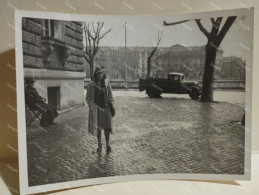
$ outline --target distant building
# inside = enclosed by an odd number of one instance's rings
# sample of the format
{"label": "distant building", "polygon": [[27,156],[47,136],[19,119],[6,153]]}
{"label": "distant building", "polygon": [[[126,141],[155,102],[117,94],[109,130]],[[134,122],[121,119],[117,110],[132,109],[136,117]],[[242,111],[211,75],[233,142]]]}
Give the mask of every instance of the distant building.
{"label": "distant building", "polygon": [[44,19],[24,18],[23,17],[22,24],[23,61],[24,67],[24,77],[33,77],[36,81],[35,86],[41,96],[45,97],[50,105],[51,104],[57,109],[63,109],[84,103],[84,77],[85,79],[83,52],[83,28],[81,22],[64,21]]}
{"label": "distant building", "polygon": [[[185,78],[189,80],[201,80],[203,76],[204,67],[205,61],[205,46],[201,46],[185,47],[181,45],[177,44],[167,49],[167,52],[155,59],[153,62],[156,66],[154,67],[158,67],[155,71],[154,75],[157,77],[167,78],[168,71],[169,72],[181,72],[185,74]],[[217,53],[215,65],[215,78],[219,77],[222,64],[223,52],[221,48],[220,47]]]}
{"label": "distant building", "polygon": [[236,79],[245,80],[246,72],[246,61],[241,58],[240,58],[233,56],[228,56],[230,57],[225,57],[223,58],[222,73],[221,78],[228,79]]}
{"label": "distant building", "polygon": [[[147,73],[147,60],[149,52],[152,49],[148,47],[127,47],[125,52],[125,47],[115,47],[101,46],[99,49],[98,53],[95,60],[95,64],[97,64],[105,67],[106,68],[106,72],[109,78],[112,79],[125,79],[126,68],[127,70],[127,79],[130,80],[135,80],[141,78],[145,78]],[[126,58],[125,53],[127,54],[127,66],[126,63]],[[152,69],[151,75],[153,74],[153,70]],[[90,78],[90,74],[88,77]]]}
{"label": "distant building", "polygon": [[[206,55],[205,46],[197,46],[187,47],[177,44],[170,47],[159,47],[152,59],[151,64],[151,77],[166,78],[169,72],[179,72],[184,73],[187,80],[203,80],[203,75]],[[108,47],[100,46],[95,62],[100,65],[105,67],[107,74],[110,79],[116,79],[121,80],[125,78],[126,67],[127,67],[127,80],[136,80],[140,78],[146,78],[147,74],[147,59],[153,47],[127,47],[126,51],[127,55],[127,66],[126,66],[125,47]],[[223,79],[232,77],[233,79],[244,78],[245,71],[241,73],[240,65],[242,59],[236,57],[232,59],[232,70],[230,65],[230,61],[228,57],[223,57],[223,51],[220,46],[216,54],[214,79]],[[231,70],[233,72],[229,74]]]}
{"label": "distant building", "polygon": [[131,48],[131,47],[126,49],[127,55],[127,67],[126,64],[125,47],[104,47],[104,46],[99,48],[98,54],[95,60],[95,64],[97,64],[105,67],[107,75],[110,79],[125,79],[126,67],[127,69],[127,76],[128,80],[132,80],[140,78],[139,77],[139,67],[142,66],[142,63],[145,63],[144,60],[141,60],[141,54],[140,49],[135,48]]}

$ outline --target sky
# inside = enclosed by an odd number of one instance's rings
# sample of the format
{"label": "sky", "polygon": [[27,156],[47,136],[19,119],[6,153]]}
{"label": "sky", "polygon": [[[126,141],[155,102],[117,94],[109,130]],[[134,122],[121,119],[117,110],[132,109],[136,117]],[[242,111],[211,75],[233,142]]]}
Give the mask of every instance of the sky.
{"label": "sky", "polygon": [[[252,40],[253,30],[253,15],[251,10],[244,8],[245,9],[240,9],[224,11],[209,12],[205,12],[198,14],[172,15],[134,16],[92,16],[85,20],[87,22],[95,22],[99,21],[104,22],[104,27],[102,33],[111,28],[111,32],[102,39],[100,43],[101,46],[125,46],[125,21],[127,24],[127,46],[149,47],[152,46],[153,42],[156,43],[158,33],[164,32],[159,47],[169,47],[178,44],[185,46],[197,46],[206,45],[207,39],[203,33],[199,29],[196,23],[193,19],[200,18],[203,25],[209,32],[211,29],[211,24],[210,17],[224,16],[220,27],[222,27],[225,22],[227,17],[234,15],[238,17],[225,37],[220,45],[224,51],[223,56],[228,56],[233,55],[248,60],[251,58],[252,46],[253,38]],[[191,21],[173,26],[163,26],[163,21],[172,22],[180,21],[186,19],[191,19]]]}

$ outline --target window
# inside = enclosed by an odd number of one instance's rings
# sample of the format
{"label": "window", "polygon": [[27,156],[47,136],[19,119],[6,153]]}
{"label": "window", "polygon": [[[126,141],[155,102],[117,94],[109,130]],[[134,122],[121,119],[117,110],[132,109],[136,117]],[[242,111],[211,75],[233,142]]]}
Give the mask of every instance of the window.
{"label": "window", "polygon": [[180,80],[180,76],[178,75],[171,75],[170,74],[169,79],[172,79],[174,81],[179,81]]}
{"label": "window", "polygon": [[54,37],[54,20],[45,19],[44,21],[44,25],[45,29],[44,30],[44,34],[45,36]]}
{"label": "window", "polygon": [[118,75],[117,74],[113,74],[112,77],[114,79],[118,79]]}

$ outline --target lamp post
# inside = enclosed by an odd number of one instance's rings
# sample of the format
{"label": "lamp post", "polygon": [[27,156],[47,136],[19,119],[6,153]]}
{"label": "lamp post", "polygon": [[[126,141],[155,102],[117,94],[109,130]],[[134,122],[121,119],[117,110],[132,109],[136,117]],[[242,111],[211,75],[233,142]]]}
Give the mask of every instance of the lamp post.
{"label": "lamp post", "polygon": [[125,23],[125,89],[127,89],[127,40],[126,25],[126,21]]}

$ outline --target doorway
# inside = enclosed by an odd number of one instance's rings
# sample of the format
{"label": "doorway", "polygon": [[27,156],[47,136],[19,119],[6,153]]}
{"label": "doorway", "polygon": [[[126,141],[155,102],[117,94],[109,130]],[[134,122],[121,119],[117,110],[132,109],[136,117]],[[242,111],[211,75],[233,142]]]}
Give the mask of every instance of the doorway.
{"label": "doorway", "polygon": [[60,108],[60,87],[48,87],[48,91],[47,89],[48,95],[48,103],[53,106],[56,110],[59,110]]}

